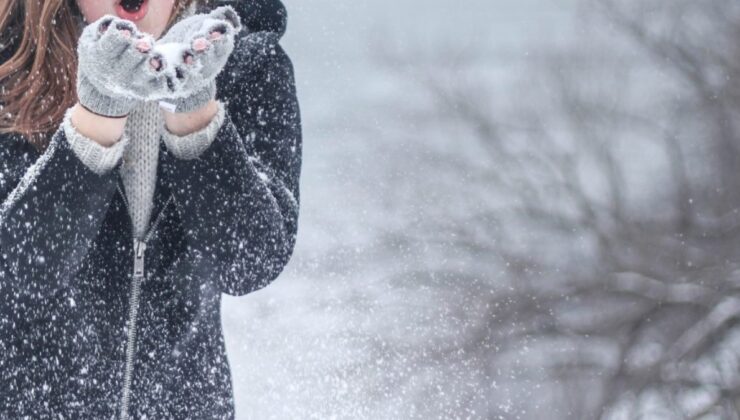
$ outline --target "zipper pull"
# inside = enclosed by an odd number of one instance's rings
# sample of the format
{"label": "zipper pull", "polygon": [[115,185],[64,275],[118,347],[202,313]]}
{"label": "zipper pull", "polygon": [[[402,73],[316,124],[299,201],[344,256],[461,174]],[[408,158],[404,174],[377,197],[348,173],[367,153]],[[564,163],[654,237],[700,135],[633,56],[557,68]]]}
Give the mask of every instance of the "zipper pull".
{"label": "zipper pull", "polygon": [[146,245],[146,243],[135,238],[134,239],[134,277],[140,277],[144,276],[144,260]]}

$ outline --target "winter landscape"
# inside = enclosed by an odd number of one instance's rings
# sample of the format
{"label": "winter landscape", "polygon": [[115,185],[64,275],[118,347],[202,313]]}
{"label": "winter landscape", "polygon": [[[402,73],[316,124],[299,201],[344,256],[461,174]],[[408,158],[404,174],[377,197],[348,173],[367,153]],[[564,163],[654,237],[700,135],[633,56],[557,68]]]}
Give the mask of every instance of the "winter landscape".
{"label": "winter landscape", "polygon": [[740,417],[740,294],[740,124],[740,4],[727,0],[559,1],[515,0],[372,0],[287,0],[288,28],[283,44],[295,67],[304,133],[300,228],[295,254],[282,276],[265,289],[245,297],[225,297],[222,313],[239,419],[732,419]]}

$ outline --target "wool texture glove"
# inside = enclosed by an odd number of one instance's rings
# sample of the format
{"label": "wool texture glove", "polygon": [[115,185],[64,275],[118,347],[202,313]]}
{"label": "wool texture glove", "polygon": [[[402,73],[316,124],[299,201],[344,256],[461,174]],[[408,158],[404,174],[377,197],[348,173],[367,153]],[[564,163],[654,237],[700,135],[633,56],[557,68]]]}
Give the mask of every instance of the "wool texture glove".
{"label": "wool texture glove", "polygon": [[85,27],[80,37],[77,50],[78,55],[77,91],[80,104],[92,112],[109,117],[125,116],[142,100],[146,99],[152,90],[161,90],[165,82],[161,72],[150,64],[154,40],[152,36],[138,31],[133,23],[110,15],[106,15]]}
{"label": "wool texture glove", "polygon": [[234,48],[235,35],[242,29],[240,18],[231,6],[221,6],[208,13],[191,16],[177,23],[154,45],[153,52],[155,59],[161,60],[161,70],[166,80],[166,88],[163,94],[153,96],[172,106],[170,112],[189,112],[205,106],[216,94],[216,76],[221,72]]}

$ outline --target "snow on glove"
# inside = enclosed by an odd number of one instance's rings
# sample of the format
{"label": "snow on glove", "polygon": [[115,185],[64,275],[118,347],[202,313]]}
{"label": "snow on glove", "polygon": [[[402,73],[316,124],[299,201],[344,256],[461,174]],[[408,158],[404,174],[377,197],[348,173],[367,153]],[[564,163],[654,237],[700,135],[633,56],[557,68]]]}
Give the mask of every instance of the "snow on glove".
{"label": "snow on glove", "polygon": [[112,117],[127,115],[140,101],[145,99],[154,90],[160,89],[165,83],[162,73],[150,64],[154,40],[152,36],[139,31],[133,23],[110,15],[106,15],[85,27],[80,37],[77,50],[79,63],[77,77],[77,91],[80,104],[94,113]]}
{"label": "snow on glove", "polygon": [[234,48],[234,38],[242,28],[240,18],[231,6],[221,6],[206,14],[199,14],[184,19],[173,26],[154,46],[154,56],[161,61],[161,69],[166,79],[166,92],[159,98],[171,105],[170,112],[189,112],[205,106],[211,99],[215,98],[216,88],[216,76],[221,72]]}

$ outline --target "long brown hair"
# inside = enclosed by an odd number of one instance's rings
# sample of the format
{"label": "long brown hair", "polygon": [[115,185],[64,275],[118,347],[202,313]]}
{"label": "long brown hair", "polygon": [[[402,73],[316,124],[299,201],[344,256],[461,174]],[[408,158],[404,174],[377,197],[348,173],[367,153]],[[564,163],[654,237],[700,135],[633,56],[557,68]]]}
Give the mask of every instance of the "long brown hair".
{"label": "long brown hair", "polygon": [[[66,110],[77,102],[76,77],[77,61],[76,50],[82,16],[74,0],[0,0],[0,133],[18,133],[24,136],[40,151],[45,150],[53,133],[61,123]],[[175,6],[167,26],[171,26],[177,19],[195,0],[175,0]]]}

